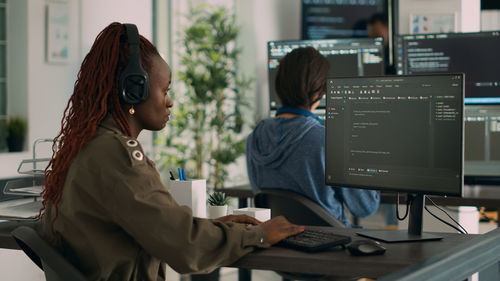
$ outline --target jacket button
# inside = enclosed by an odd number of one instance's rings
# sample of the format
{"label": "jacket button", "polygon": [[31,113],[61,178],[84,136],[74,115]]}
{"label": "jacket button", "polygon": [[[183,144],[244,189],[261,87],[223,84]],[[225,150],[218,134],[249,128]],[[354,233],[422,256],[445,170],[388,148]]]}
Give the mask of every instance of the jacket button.
{"label": "jacket button", "polygon": [[129,140],[125,143],[130,147],[136,147],[138,144],[139,143],[135,140]]}
{"label": "jacket button", "polygon": [[139,161],[143,160],[143,156],[144,157],[142,152],[138,150],[134,150],[132,153],[133,158]]}

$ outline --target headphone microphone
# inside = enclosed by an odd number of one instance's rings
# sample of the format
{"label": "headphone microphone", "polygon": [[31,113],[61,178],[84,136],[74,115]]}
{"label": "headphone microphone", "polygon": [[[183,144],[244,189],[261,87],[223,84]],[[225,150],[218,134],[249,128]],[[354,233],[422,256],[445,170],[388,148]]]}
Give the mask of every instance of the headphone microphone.
{"label": "headphone microphone", "polygon": [[128,43],[130,51],[130,55],[128,64],[122,72],[121,71],[119,82],[119,94],[120,100],[124,103],[132,105],[140,104],[148,99],[149,95],[149,77],[147,72],[142,67],[140,53],[140,39],[137,27],[133,24],[123,24],[126,29]]}

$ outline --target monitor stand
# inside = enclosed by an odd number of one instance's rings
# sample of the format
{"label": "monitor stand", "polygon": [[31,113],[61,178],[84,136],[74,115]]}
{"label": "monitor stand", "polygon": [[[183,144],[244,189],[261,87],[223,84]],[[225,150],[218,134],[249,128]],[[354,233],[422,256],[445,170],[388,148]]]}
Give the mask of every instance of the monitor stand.
{"label": "monitor stand", "polygon": [[408,194],[407,200],[410,200],[409,226],[407,231],[405,230],[370,230],[357,232],[357,234],[361,236],[378,240],[385,242],[403,242],[424,241],[439,240],[444,237],[427,233],[422,233],[423,212],[424,206],[424,194]]}

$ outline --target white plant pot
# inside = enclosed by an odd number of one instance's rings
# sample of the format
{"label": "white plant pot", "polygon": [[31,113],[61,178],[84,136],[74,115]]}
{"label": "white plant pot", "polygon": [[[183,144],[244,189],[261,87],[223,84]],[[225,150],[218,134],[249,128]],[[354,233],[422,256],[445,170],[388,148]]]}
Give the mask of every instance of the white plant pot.
{"label": "white plant pot", "polygon": [[228,215],[227,214],[228,205],[220,206],[216,206],[208,205],[207,212],[207,214],[209,219],[214,219]]}

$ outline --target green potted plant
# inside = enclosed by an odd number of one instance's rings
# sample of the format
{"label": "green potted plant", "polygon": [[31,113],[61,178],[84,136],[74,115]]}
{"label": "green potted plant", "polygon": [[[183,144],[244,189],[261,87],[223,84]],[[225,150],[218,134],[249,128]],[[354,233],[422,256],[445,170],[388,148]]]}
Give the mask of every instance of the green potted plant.
{"label": "green potted plant", "polygon": [[22,151],[24,147],[24,143],[27,129],[27,123],[25,119],[21,117],[13,117],[9,119],[7,125],[7,134],[6,139],[9,152],[17,152]]}
{"label": "green potted plant", "polygon": [[217,192],[217,191],[209,195],[208,202],[207,214],[208,218],[212,218],[213,219],[221,217],[227,215],[228,203],[229,205],[230,198],[225,196],[227,195],[226,194],[222,192]]}
{"label": "green potted plant", "polygon": [[174,100],[178,101],[173,109],[173,116],[170,126],[156,138],[160,168],[166,170],[181,166],[186,168],[186,173],[193,178],[205,178],[208,174],[207,182],[210,187],[217,189],[223,188],[227,175],[227,166],[237,160],[245,151],[246,134],[243,130],[245,122],[241,109],[249,106],[245,99],[245,91],[249,89],[252,80],[238,75],[237,64],[240,49],[236,48],[236,41],[240,28],[236,25],[234,16],[226,9],[204,3],[191,9],[186,18],[189,24],[183,31],[181,41],[182,45],[178,49],[183,51],[180,55],[180,70],[176,76],[180,79],[182,83],[174,83],[174,88],[171,94]]}

